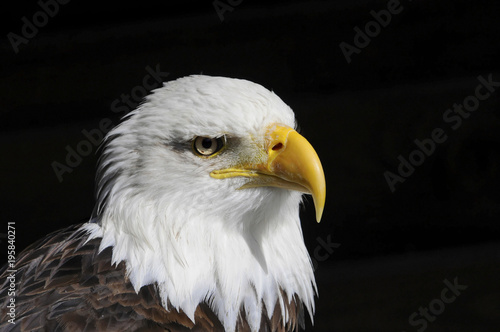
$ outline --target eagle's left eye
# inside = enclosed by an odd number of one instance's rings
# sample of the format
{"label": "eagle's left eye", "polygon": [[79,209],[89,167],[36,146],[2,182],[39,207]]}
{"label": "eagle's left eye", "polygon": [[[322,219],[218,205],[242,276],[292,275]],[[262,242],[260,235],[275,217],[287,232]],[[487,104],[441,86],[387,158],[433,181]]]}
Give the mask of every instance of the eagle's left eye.
{"label": "eagle's left eye", "polygon": [[202,156],[207,157],[215,155],[218,152],[222,150],[225,145],[226,141],[225,136],[214,138],[199,136],[194,139],[193,144],[193,149],[196,154]]}

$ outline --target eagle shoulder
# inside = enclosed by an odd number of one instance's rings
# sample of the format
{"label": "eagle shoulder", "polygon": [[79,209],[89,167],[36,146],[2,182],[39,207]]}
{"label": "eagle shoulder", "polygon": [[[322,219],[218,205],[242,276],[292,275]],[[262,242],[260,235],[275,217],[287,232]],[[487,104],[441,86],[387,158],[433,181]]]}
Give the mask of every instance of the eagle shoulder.
{"label": "eagle shoulder", "polygon": [[[168,323],[176,323],[181,326],[188,322],[167,312],[162,306],[154,285],[144,286],[137,294],[127,279],[123,262],[115,266],[111,265],[111,247],[99,252],[100,239],[88,240],[87,232],[80,230],[81,225],[75,225],[48,235],[24,250],[18,257],[15,267],[15,325],[5,320],[0,325],[1,331],[131,331],[145,329],[152,330]],[[8,296],[10,284],[9,272],[6,265],[0,272],[2,283],[0,293],[0,301],[2,317],[7,317],[7,305],[12,297]]]}

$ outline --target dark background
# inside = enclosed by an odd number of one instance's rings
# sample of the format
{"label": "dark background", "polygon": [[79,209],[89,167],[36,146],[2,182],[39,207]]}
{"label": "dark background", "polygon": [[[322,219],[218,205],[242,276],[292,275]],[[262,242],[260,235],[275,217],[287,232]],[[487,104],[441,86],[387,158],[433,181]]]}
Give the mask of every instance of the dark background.
{"label": "dark background", "polygon": [[[219,17],[211,1],[158,2],[144,1],[127,3],[87,1],[64,4],[16,54],[6,35],[11,32],[22,36],[23,16],[33,23],[33,15],[42,9],[36,1],[19,2],[4,8],[3,36],[0,42],[1,68],[1,219],[6,233],[7,222],[16,222],[16,244],[19,250],[38,238],[65,225],[86,221],[92,211],[95,167],[98,154],[96,147],[59,180],[53,171],[52,162],[66,163],[67,147],[74,149],[87,138],[81,133],[99,128],[99,120],[109,118],[116,124],[121,114],[113,113],[111,103],[141,86],[148,66],[169,73],[167,80],[198,73],[249,79],[273,90],[295,110],[301,131],[315,147],[323,163],[327,179],[327,201],[322,223],[315,224],[312,200],[308,199],[302,212],[305,241],[315,263],[319,292],[314,328],[308,325],[310,331],[498,331],[500,320],[500,222],[500,173],[500,91],[495,91],[454,131],[443,119],[444,112],[474,93],[480,75],[500,83],[500,3],[492,1],[401,1],[402,11],[347,63],[339,45],[342,41],[354,45],[355,27],[362,29],[374,18],[369,12],[387,9],[388,1],[243,1]],[[392,193],[383,172],[398,172],[399,154],[405,158],[417,148],[413,141],[428,139],[435,128],[443,128],[448,138]],[[456,279],[458,284],[468,286],[453,302],[440,309],[438,302],[446,280]],[[432,304],[434,313],[427,325],[408,322],[411,314]],[[6,248],[1,251],[2,262],[6,260]]]}

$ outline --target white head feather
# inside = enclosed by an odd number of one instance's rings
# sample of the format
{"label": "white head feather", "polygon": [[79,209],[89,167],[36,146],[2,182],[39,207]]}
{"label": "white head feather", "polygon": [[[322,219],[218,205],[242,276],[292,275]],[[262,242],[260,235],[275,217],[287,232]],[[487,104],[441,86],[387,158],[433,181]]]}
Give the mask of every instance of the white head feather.
{"label": "white head feather", "polygon": [[[108,134],[98,173],[98,201],[94,212],[97,223],[90,223],[85,226],[92,238],[102,237],[101,249],[113,246],[113,263],[125,261],[130,280],[137,292],[144,285],[156,283],[165,308],[182,309],[194,322],[194,312],[199,303],[206,301],[218,316],[227,331],[234,331],[240,309],[244,310],[252,331],[259,329],[263,302],[270,318],[277,302],[282,303],[281,288],[290,300],[295,293],[304,303],[312,318],[316,285],[309,256],[304,244],[299,217],[301,193],[280,188],[264,187],[236,190],[246,182],[244,178],[214,179],[208,174],[213,170],[230,166],[241,152],[229,149],[215,158],[201,158],[192,152],[189,142],[196,136],[218,137],[224,134],[235,139],[240,151],[261,144],[267,127],[274,122],[295,127],[294,113],[278,96],[259,85],[243,80],[196,75],[175,80],[154,91],[138,109],[130,113],[123,122]],[[286,323],[288,315],[281,304],[282,313]]]}

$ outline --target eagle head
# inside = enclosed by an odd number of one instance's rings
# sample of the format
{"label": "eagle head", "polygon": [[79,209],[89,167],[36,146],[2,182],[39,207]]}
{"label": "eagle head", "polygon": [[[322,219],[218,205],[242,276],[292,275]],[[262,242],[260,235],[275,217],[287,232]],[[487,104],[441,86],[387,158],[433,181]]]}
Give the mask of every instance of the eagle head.
{"label": "eagle head", "polygon": [[303,193],[312,194],[316,210],[316,219],[320,221],[325,201],[325,181],[322,167],[316,152],[306,139],[297,133],[294,113],[277,95],[257,84],[245,80],[197,75],[176,79],[153,91],[139,107],[124,118],[121,124],[107,134],[99,163],[97,179],[97,201],[92,220],[87,226],[92,238],[102,237],[100,250],[112,246],[114,263],[125,262],[129,279],[137,292],[143,286],[156,283],[164,308],[184,311],[194,322],[194,312],[200,303],[207,303],[222,322],[227,331],[234,331],[240,312],[244,313],[252,330],[258,331],[263,310],[271,318],[277,303],[283,317],[287,317],[285,302],[296,297],[304,304],[312,318],[316,288],[311,262],[303,241],[299,217],[299,207]]}

